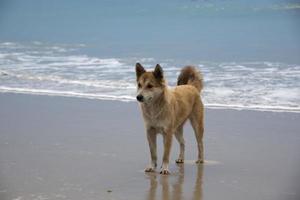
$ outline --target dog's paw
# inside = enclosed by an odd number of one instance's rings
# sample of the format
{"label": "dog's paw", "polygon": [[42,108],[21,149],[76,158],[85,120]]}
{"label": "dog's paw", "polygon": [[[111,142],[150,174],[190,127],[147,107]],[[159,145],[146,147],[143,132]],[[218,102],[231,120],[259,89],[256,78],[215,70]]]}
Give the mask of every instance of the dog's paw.
{"label": "dog's paw", "polygon": [[204,163],[204,160],[196,160],[195,164],[196,162],[196,164],[200,164]]}
{"label": "dog's paw", "polygon": [[168,169],[162,169],[160,172],[160,174],[165,175],[169,175],[170,173]]}
{"label": "dog's paw", "polygon": [[179,159],[181,158],[177,159],[174,161],[178,164],[184,163],[184,159]]}
{"label": "dog's paw", "polygon": [[155,172],[155,168],[151,167],[146,168],[144,171],[147,172]]}

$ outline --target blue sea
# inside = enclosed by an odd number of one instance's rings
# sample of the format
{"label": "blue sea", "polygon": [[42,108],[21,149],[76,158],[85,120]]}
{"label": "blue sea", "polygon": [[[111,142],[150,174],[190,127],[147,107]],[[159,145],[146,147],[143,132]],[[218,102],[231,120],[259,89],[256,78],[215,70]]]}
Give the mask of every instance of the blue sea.
{"label": "blue sea", "polygon": [[186,65],[196,65],[204,74],[205,89],[201,95],[207,108],[221,108],[289,112],[300,112],[300,1],[266,0],[257,1],[235,0],[155,0],[151,1],[139,0],[104,0],[100,1],[66,0],[26,0],[1,0],[0,5],[0,92],[7,92],[87,98],[124,101],[135,101],[136,88],[134,67],[136,62],[142,63],[147,69],[152,69],[158,62],[162,66],[170,86],[175,86],[177,77],[181,68]]}

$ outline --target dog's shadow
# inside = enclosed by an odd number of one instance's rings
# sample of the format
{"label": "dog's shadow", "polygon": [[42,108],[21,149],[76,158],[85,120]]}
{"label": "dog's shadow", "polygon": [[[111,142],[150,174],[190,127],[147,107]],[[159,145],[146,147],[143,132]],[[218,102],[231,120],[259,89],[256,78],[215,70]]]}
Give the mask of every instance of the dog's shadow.
{"label": "dog's shadow", "polygon": [[[146,199],[149,200],[161,199],[168,200],[176,200],[185,199],[183,195],[184,195],[184,165],[178,165],[179,169],[178,173],[174,175],[162,175],[155,173],[151,173],[147,174],[147,176],[149,180],[149,188]],[[193,190],[192,199],[202,200],[202,183],[204,166],[202,165],[198,165],[197,168],[197,176],[196,176]],[[170,185],[170,180],[175,178],[177,180],[171,184]],[[161,197],[157,196],[160,195]],[[157,188],[162,188],[160,189]]]}

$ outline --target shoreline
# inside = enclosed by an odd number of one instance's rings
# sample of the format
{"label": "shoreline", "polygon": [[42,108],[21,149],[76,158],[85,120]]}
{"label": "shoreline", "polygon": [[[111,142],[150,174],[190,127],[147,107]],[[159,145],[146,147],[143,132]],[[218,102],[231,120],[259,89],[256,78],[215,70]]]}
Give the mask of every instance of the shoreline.
{"label": "shoreline", "polygon": [[[144,199],[158,199],[162,197],[166,200],[170,200],[175,198],[208,200],[219,199],[250,199],[277,200],[285,199],[296,200],[300,195],[298,188],[300,184],[299,177],[300,117],[298,113],[287,113],[209,109],[205,109],[205,133],[204,137],[205,153],[205,162],[202,166],[194,164],[197,152],[196,144],[192,129],[188,123],[184,129],[184,136],[186,143],[185,165],[178,165],[174,163],[179,151],[179,146],[174,138],[171,153],[170,166],[171,176],[162,176],[157,173],[145,174],[142,170],[148,165],[149,153],[142,117],[137,103],[130,102],[126,103],[115,101],[97,101],[88,99],[17,94],[6,94],[0,93],[0,200],[65,199],[79,200],[86,199],[125,199],[139,200]],[[162,138],[158,136],[158,164],[161,165],[162,147]]]}
{"label": "shoreline", "polygon": [[[117,98],[113,96],[106,95],[100,96],[95,95],[95,97],[90,96],[90,94],[76,93],[69,94],[63,93],[46,93],[50,91],[47,90],[47,92],[38,93],[40,92],[33,93],[31,93],[20,91],[0,91],[0,94],[14,94],[40,96],[58,97],[73,98],[92,100],[99,101],[113,101],[129,103],[134,103],[135,99],[128,96],[124,97],[122,96]],[[300,114],[300,110],[296,109],[281,107],[269,107],[251,106],[233,105],[229,105],[223,104],[225,105],[217,104],[204,104],[205,108],[207,109],[226,110],[247,111],[267,112],[284,113],[295,113]]]}

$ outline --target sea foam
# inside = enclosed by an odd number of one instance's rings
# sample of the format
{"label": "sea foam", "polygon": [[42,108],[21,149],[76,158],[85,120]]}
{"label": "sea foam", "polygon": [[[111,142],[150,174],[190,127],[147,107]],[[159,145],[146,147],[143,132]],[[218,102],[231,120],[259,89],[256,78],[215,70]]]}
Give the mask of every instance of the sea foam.
{"label": "sea foam", "polygon": [[[0,92],[9,92],[76,97],[84,98],[129,101],[135,101],[136,88],[134,66],[135,62],[139,61],[143,63],[146,68],[153,68],[157,62],[155,58],[102,58],[88,55],[76,50],[82,48],[82,45],[63,45],[55,44],[53,45],[37,42],[22,44],[11,42],[0,43]],[[204,103],[206,107],[215,108],[250,110],[300,112],[300,66],[296,64],[290,64],[266,61],[246,62],[215,62],[199,61],[197,65],[204,75],[205,86],[202,96]],[[167,59],[160,62],[163,67],[168,83],[172,86],[176,85],[176,80],[182,65],[177,64],[175,60]]]}

